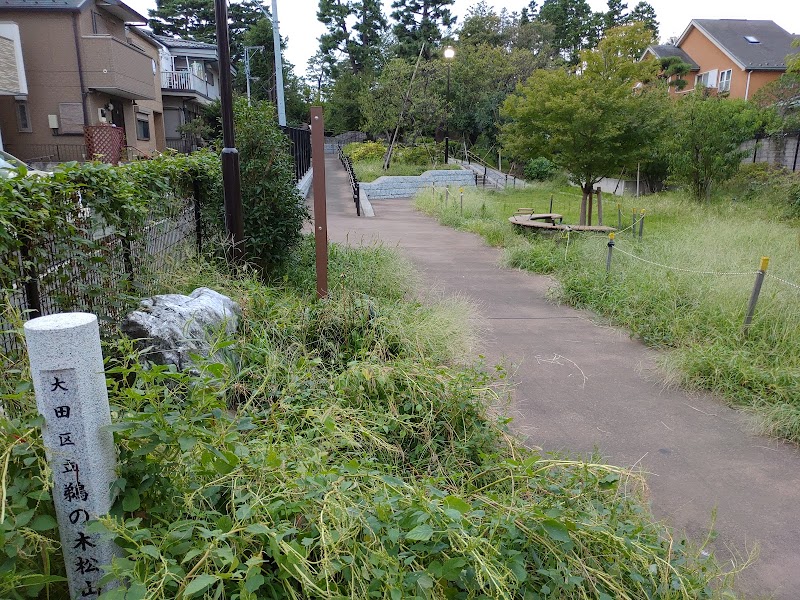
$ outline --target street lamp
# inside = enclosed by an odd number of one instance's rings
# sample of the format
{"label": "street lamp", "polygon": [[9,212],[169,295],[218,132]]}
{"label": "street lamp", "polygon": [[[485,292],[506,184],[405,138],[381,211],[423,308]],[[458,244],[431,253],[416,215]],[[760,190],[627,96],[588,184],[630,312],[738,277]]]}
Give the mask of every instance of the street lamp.
{"label": "street lamp", "polygon": [[455,49],[451,46],[447,46],[444,50],[444,58],[447,63],[447,82],[446,101],[445,124],[445,148],[444,161],[447,165],[449,161],[449,134],[448,115],[450,107],[450,72],[451,62],[455,55]]}

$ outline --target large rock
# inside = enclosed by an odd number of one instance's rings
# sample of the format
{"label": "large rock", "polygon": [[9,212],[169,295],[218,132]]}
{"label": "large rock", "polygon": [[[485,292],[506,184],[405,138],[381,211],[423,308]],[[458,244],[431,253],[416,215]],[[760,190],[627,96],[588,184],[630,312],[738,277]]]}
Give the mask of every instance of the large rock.
{"label": "large rock", "polygon": [[234,335],[241,312],[239,305],[229,298],[209,288],[198,288],[188,296],[177,294],[160,295],[145,299],[141,302],[139,310],[130,313],[124,320],[121,327],[124,333],[137,341],[137,345],[140,349],[152,347],[146,358],[157,364],[174,364],[180,371],[192,366],[190,354],[206,356],[210,353],[209,339],[223,331],[228,335]]}

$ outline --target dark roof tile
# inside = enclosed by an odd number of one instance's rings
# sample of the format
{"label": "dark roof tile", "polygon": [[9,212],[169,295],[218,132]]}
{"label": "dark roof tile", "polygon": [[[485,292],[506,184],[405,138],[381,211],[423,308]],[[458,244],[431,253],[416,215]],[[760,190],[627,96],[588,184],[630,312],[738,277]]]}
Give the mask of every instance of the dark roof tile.
{"label": "dark roof tile", "polygon": [[[696,19],[691,22],[712,38],[716,43],[739,61],[748,70],[786,70],[786,56],[799,51],[791,46],[794,36],[770,20]],[[759,43],[750,43],[745,36],[757,39]]]}

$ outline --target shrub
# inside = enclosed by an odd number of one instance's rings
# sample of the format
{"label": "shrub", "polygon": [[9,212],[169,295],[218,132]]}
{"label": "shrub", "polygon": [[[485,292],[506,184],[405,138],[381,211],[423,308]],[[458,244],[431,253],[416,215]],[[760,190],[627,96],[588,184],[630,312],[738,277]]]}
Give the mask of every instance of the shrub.
{"label": "shrub", "polygon": [[386,151],[386,146],[381,142],[355,142],[344,145],[343,152],[355,162],[366,160],[383,158]]}
{"label": "shrub", "polygon": [[556,174],[558,169],[554,163],[545,157],[538,157],[529,161],[524,170],[524,174],[526,179],[534,181],[544,181],[552,179]]}
{"label": "shrub", "polygon": [[397,162],[405,164],[422,166],[427,165],[435,161],[436,151],[436,146],[420,145],[409,147],[401,147],[396,149],[394,155]]}
{"label": "shrub", "polygon": [[246,98],[239,98],[235,106],[235,119],[236,139],[241,158],[241,182],[245,237],[245,252],[248,262],[254,265],[265,275],[273,275],[280,271],[292,250],[300,244],[303,224],[308,218],[308,210],[295,185],[293,161],[289,151],[290,142],[276,124],[273,105],[263,101],[248,104]]}

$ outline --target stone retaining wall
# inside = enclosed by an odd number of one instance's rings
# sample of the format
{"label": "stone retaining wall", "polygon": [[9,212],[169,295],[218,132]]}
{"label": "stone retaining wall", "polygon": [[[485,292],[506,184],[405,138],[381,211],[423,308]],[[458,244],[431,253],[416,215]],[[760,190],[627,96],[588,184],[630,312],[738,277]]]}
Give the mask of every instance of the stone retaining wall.
{"label": "stone retaining wall", "polygon": [[371,201],[383,199],[412,197],[421,189],[434,185],[443,187],[450,186],[464,186],[475,187],[474,175],[471,171],[463,170],[429,170],[418,176],[383,176],[373,182],[360,184],[360,190],[366,194],[367,199]]}

